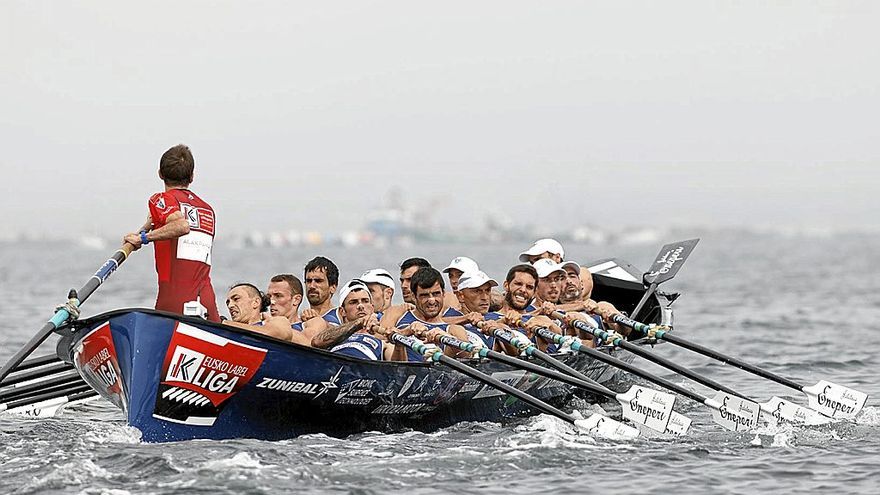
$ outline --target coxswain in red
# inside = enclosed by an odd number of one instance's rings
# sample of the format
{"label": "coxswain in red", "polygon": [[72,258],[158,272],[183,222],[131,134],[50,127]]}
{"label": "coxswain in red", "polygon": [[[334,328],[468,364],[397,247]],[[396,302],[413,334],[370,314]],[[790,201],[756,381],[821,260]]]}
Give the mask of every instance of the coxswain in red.
{"label": "coxswain in red", "polygon": [[212,321],[220,321],[210,277],[212,247],[215,231],[215,216],[212,207],[188,189],[193,179],[194,161],[190,148],[181,144],[171,148],[162,155],[159,168],[159,176],[164,182],[165,190],[151,196],[148,203],[149,213],[147,220],[138,233],[129,233],[123,239],[138,249],[143,245],[154,242],[156,270],[158,275],[158,293],[155,309],[182,314],[185,302],[198,301],[206,310],[207,318]]}

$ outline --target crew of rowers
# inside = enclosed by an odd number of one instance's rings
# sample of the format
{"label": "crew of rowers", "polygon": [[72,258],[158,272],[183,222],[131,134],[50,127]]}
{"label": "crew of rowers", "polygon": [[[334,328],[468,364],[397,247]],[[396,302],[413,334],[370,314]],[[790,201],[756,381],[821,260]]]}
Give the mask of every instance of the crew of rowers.
{"label": "crew of rowers", "polygon": [[[425,342],[429,349],[440,349],[446,355],[457,358],[472,357],[471,353],[441,343],[441,337],[450,336],[463,342],[518,356],[526,345],[534,345],[546,352],[561,351],[556,345],[536,335],[540,327],[558,334],[583,338],[586,345],[594,345],[593,336],[575,328],[575,321],[591,319],[597,324],[626,335],[626,331],[608,320],[618,312],[610,303],[591,300],[592,278],[587,269],[572,261],[563,261],[564,249],[554,239],[541,239],[519,256],[521,263],[510,268],[501,286],[480,269],[474,260],[457,256],[444,270],[452,290],[448,292],[442,274],[423,258],[411,258],[401,262],[399,278],[404,304],[392,305],[392,298],[396,290],[395,280],[387,270],[375,268],[342,285],[338,286],[338,268],[331,260],[320,256],[311,260],[304,268],[304,285],[295,275],[285,274],[273,276],[264,295],[255,285],[244,283],[234,285],[227,293],[226,305],[231,318],[225,324],[265,334],[278,339],[363,359],[376,360],[423,361],[425,357],[389,338],[392,333],[415,337]],[[310,308],[298,311],[305,293]],[[339,307],[334,307],[330,300],[338,290]]]}

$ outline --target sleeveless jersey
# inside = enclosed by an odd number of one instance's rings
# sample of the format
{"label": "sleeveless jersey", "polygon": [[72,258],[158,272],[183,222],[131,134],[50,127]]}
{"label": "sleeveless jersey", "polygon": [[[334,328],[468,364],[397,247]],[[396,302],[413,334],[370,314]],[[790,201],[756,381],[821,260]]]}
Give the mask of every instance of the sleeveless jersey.
{"label": "sleeveless jersey", "polygon": [[[412,323],[417,321],[422,323],[430,329],[438,328],[445,331],[449,325],[445,323],[429,323],[419,319],[414,315],[413,311],[410,310],[398,319],[394,326],[397,328],[402,328]],[[407,347],[406,349],[407,357],[409,362],[424,362],[424,356],[417,353]],[[430,347],[435,345],[433,344],[425,344]]]}
{"label": "sleeveless jersey", "polygon": [[446,311],[442,316],[444,318],[453,317],[457,317],[464,316],[462,312],[454,308],[449,307]]}
{"label": "sleeveless jersey", "polygon": [[333,347],[330,352],[341,354],[361,359],[376,360],[382,360],[382,341],[374,336],[366,333],[355,333],[349,337],[346,341]]}
{"label": "sleeveless jersey", "polygon": [[291,328],[294,330],[301,332],[303,331],[303,324],[300,320],[300,322],[292,323]]}
{"label": "sleeveless jersey", "polygon": [[211,258],[215,228],[215,219],[214,212],[210,205],[187,189],[173,189],[152,195],[148,204],[154,231],[166,225],[167,219],[173,213],[180,212],[189,225],[190,233],[175,239],[154,241],[155,262],[158,279],[159,291],[155,309],[178,313],[182,313],[184,303],[198,299],[208,309],[209,321],[219,321],[214,294],[210,278]]}
{"label": "sleeveless jersey", "polygon": [[327,322],[337,326],[341,325],[341,319],[339,313],[340,308],[334,307],[327,311],[322,317]]}

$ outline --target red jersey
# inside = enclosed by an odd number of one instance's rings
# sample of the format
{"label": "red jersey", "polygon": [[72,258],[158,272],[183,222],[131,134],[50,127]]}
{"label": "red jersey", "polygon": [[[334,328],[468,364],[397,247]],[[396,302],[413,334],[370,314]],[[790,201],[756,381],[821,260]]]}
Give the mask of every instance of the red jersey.
{"label": "red jersey", "polygon": [[168,191],[154,194],[149,201],[149,210],[154,230],[165,225],[169,216],[175,212],[180,212],[189,224],[190,233],[175,239],[155,241],[155,260],[158,277],[159,293],[156,304],[156,309],[178,313],[182,313],[184,302],[194,301],[199,297],[202,305],[208,309],[209,319],[213,321],[219,321],[214,294],[210,279],[211,257],[215,227],[215,219],[214,212],[210,205],[187,189],[172,189]]}

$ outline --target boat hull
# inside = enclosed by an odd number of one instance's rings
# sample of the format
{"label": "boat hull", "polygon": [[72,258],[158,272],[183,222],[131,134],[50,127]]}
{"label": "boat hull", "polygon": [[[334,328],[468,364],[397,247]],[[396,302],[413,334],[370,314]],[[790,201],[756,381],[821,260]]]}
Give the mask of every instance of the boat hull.
{"label": "boat hull", "polygon": [[[254,438],[272,440],[319,432],[339,436],[370,430],[389,431],[411,428],[428,431],[463,421],[496,421],[533,414],[534,410],[519,401],[438,364],[365,361],[282,341],[230,327],[150,310],[119,310],[86,320],[59,347],[59,354],[72,362],[86,382],[125,413],[128,423],[140,430],[144,441],[161,442],[194,439]],[[469,364],[540,399],[558,405],[569,397],[573,389],[560,383],[495,362],[471,360]],[[572,353],[556,356],[601,383],[611,380],[617,371],[582,354]],[[631,361],[632,355],[611,349],[602,349]]]}

